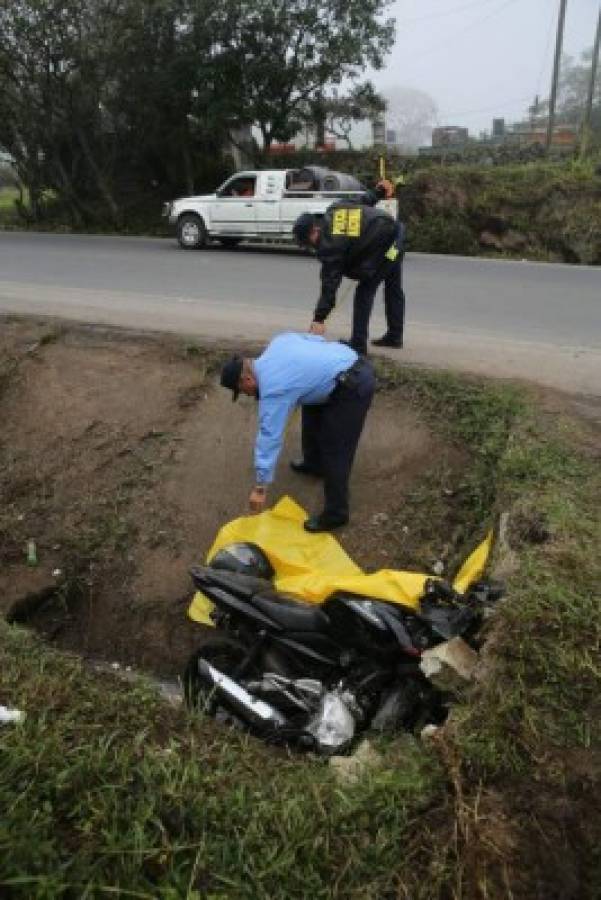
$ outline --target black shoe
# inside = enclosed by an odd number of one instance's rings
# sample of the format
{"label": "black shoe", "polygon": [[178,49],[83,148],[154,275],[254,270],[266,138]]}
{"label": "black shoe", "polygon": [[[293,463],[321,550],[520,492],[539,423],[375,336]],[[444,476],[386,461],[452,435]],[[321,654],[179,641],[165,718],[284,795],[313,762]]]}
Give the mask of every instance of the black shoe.
{"label": "black shoe", "polygon": [[378,347],[385,347],[390,348],[399,349],[403,347],[403,342],[402,338],[394,338],[386,334],[382,337],[371,341],[371,345]]}
{"label": "black shoe", "polygon": [[290,467],[295,473],[316,477],[323,477],[323,473],[318,469],[310,466],[302,459],[300,460],[290,460]]}
{"label": "black shoe", "polygon": [[349,522],[348,517],[340,516],[331,516],[323,513],[308,518],[304,523],[304,529],[309,532],[314,533],[323,532],[327,532],[343,526]]}

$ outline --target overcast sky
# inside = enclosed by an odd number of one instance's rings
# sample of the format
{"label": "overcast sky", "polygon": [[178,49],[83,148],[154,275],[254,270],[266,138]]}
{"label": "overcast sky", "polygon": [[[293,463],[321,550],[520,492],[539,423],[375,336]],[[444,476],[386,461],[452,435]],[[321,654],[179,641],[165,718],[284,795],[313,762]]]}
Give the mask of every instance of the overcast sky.
{"label": "overcast sky", "polygon": [[[559,0],[395,0],[391,10],[397,21],[397,39],[384,70],[370,76],[381,92],[393,84],[424,90],[437,103],[440,124],[466,125],[475,136],[483,129],[490,130],[492,117],[504,117],[508,123],[521,119],[535,96],[548,97],[552,72],[559,4]],[[581,50],[592,47],[600,0],[568,0],[563,51],[577,57]]]}

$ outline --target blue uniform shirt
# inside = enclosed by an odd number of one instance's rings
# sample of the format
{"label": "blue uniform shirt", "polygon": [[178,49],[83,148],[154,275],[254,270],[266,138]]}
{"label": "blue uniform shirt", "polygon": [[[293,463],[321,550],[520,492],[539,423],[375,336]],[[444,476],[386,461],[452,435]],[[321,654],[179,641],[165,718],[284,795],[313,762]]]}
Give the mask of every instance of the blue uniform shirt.
{"label": "blue uniform shirt", "polygon": [[309,334],[285,333],[274,338],[261,356],[254,361],[254,370],[259,392],[259,420],[255,448],[256,484],[270,483],[273,479],[278,457],[281,450],[287,418],[296,405],[313,405],[325,402],[335,387],[335,377],[352,366],[358,358],[357,353],[346,345],[336,342],[327,342],[322,336]]}

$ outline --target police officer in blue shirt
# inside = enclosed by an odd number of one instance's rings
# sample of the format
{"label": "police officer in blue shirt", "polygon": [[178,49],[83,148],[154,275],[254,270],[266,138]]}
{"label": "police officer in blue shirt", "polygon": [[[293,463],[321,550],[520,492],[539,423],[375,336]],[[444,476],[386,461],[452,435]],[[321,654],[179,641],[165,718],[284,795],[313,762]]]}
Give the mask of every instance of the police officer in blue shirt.
{"label": "police officer in blue shirt", "polygon": [[231,390],[235,401],[240,392],[257,398],[259,406],[258,425],[254,456],[256,480],[249,499],[251,511],[260,512],[265,505],[268,484],[272,483],[289,415],[296,406],[302,406],[302,460],[290,462],[293,470],[299,473],[323,478],[325,504],[322,512],[307,519],[303,526],[310,532],[328,531],[346,524],[349,519],[348,483],[357,446],[375,389],[375,377],[371,364],[349,347],[339,342],[327,342],[323,337],[313,334],[284,333],[275,337],[259,358],[232,357],[222,368],[221,385]]}

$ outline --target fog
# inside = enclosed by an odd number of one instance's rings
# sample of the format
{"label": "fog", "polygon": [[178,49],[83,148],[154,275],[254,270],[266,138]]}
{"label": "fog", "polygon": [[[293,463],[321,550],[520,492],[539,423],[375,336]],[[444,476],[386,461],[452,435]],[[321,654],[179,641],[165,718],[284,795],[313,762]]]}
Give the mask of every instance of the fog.
{"label": "fog", "polygon": [[[397,40],[383,71],[368,74],[382,93],[395,86],[417,89],[428,93],[437,105],[439,123],[467,126],[474,136],[491,128],[492,117],[504,117],[508,123],[522,119],[537,93],[542,99],[549,96],[559,5],[559,0],[397,0],[390,8],[397,21]],[[599,0],[568,0],[564,38],[564,52],[578,58],[581,51],[592,47],[599,8]]]}

